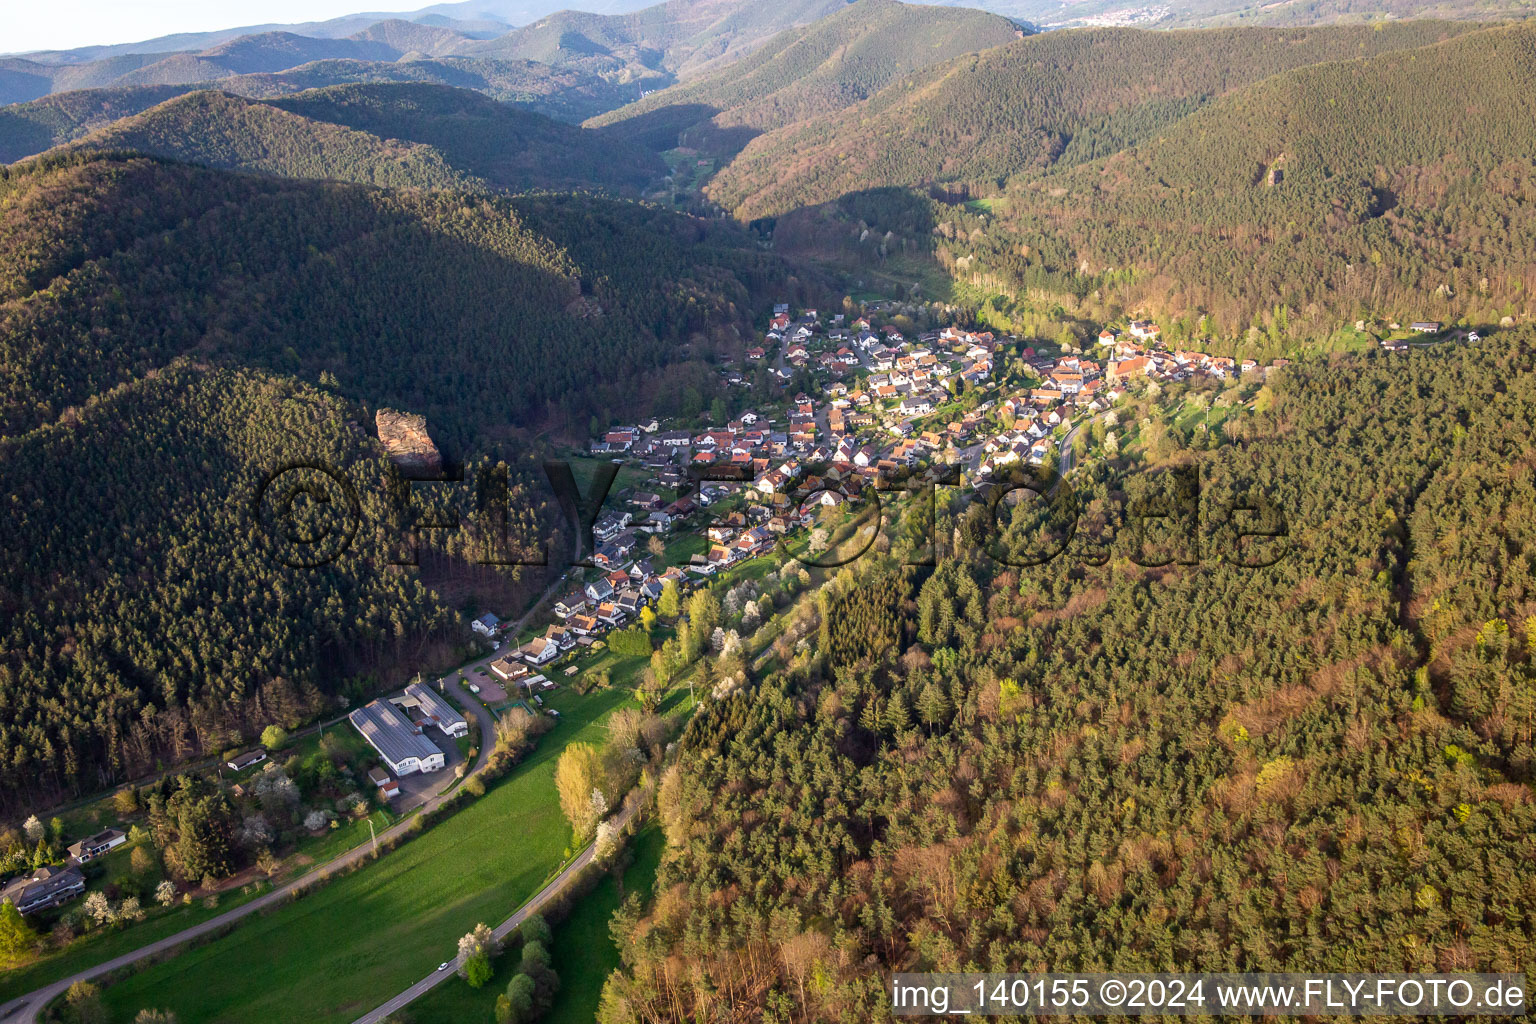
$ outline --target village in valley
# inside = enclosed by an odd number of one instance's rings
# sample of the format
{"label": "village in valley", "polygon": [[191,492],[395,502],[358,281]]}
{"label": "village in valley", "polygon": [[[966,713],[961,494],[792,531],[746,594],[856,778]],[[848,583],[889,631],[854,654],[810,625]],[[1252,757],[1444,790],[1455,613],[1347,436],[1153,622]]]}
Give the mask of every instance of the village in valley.
{"label": "village in valley", "polygon": [[[177,885],[143,851],[155,846],[133,788],[83,807],[47,828],[32,819],[26,836],[39,852],[3,893],[28,919],[53,921],[54,943],[63,949],[79,936],[170,915],[198,898],[211,909],[223,892],[252,903],[323,851],[354,858],[456,795],[507,722],[547,731],[573,715],[578,730],[615,691],[636,693],[647,710],[728,695],[772,657],[788,658],[805,648],[806,603],[837,573],[815,559],[862,528],[866,491],[937,466],[958,470],[958,487],[979,491],[1023,465],[1064,475],[1085,455],[1117,458],[1141,443],[1149,415],[1217,440],[1226,411],[1252,402],[1285,358],[1263,364],[1166,342],[1152,320],[1126,317],[1072,343],[1023,339],[980,326],[933,326],[919,309],[876,300],[829,316],[780,304],[744,353],[716,365],[722,394],[705,413],[609,426],[569,455],[587,495],[603,466],[616,474],[592,526],[592,550],[514,622],[475,607],[460,666],[435,680],[422,680],[292,737],[273,726],[258,747],[229,750],[206,772],[205,786],[223,787],[242,821],[238,843],[263,851],[257,863],[225,880]],[[1381,324],[1380,348],[1398,353],[1453,337],[1437,323]],[[420,417],[398,417],[393,426],[431,446]],[[706,650],[732,669],[696,672],[698,654]],[[702,637],[683,640],[695,617],[709,620]]]}
{"label": "village in valley", "polygon": [[[547,625],[479,670],[482,680],[533,700],[557,686],[547,668],[585,649],[602,649],[604,635],[631,627],[672,588],[683,595],[705,584],[732,580],[741,566],[808,547],[805,531],[856,508],[863,490],[913,470],[940,465],[960,467],[962,488],[984,485],[1007,467],[1021,464],[1067,471],[1078,430],[1095,419],[1110,428],[1099,436],[1109,452],[1116,450],[1115,411],[1131,393],[1188,383],[1254,391],[1288,359],[1265,363],[1165,345],[1159,325],[1136,317],[1106,326],[1080,351],[975,328],[903,329],[896,320],[912,321],[891,302],[875,301],[850,314],[776,306],[761,339],[744,350],[744,363],[721,366],[721,383],[740,399],[724,422],[668,422],[656,419],[609,427],[577,454],[624,467],[593,526],[592,568],[567,573],[569,589],[547,609]],[[500,640],[503,623],[488,613],[474,627],[489,640]],[[1436,334],[1441,325],[1414,323],[1412,334]],[[1409,344],[1395,336],[1381,347],[1400,352]]]}
{"label": "village in valley", "polygon": [[[970,326],[912,330],[910,312],[881,301],[832,315],[778,305],[759,341],[718,371],[735,410],[718,422],[657,420],[609,427],[574,455],[589,468],[617,463],[618,476],[595,521],[590,561],[567,570],[555,591],[514,624],[486,611],[469,623],[477,649],[457,672],[373,701],[337,721],[351,726],[310,736],[281,767],[268,760],[268,747],[291,746],[282,733],[266,736],[266,746],[223,755],[235,800],[249,802],[245,827],[273,838],[261,812],[299,807],[298,851],[347,821],[386,824],[436,800],[464,773],[496,720],[516,710],[558,722],[557,696],[622,664],[625,685],[632,685],[648,664],[659,612],[676,623],[684,596],[709,588],[725,594],[729,633],[717,628],[711,646],[767,656],[770,639],[738,635],[774,617],[761,584],[800,570],[794,558],[810,552],[813,532],[856,510],[864,490],[913,470],[935,466],[959,467],[962,487],[982,487],[1008,467],[1027,464],[1062,473],[1070,469],[1080,429],[1096,421],[1095,441],[1108,455],[1118,451],[1118,408],[1157,389],[1189,382],[1247,398],[1287,359],[1261,364],[1165,344],[1158,324],[1136,317],[1105,326],[1084,345],[1049,345]],[[107,827],[69,846],[61,866],[47,863],[7,884],[5,893],[24,914],[57,908],[85,894],[90,861],[145,838]],[[1390,352],[1441,336],[1440,323],[1415,323],[1379,343]],[[190,897],[165,885],[159,899],[166,906]],[[52,840],[62,849],[68,836],[56,821]],[[640,639],[619,650],[618,636]],[[461,708],[477,719],[475,736]],[[107,811],[83,823],[118,817]]]}

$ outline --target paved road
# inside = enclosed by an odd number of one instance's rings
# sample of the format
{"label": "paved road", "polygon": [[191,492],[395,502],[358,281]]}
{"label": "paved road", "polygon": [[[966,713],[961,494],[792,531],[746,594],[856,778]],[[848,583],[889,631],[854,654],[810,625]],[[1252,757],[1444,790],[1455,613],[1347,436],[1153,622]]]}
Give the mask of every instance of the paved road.
{"label": "paved road", "polygon": [[1070,470],[1075,467],[1075,456],[1073,445],[1076,436],[1087,422],[1091,422],[1091,418],[1074,425],[1062,442],[1058,468],[1058,477],[1065,477]]}
{"label": "paved road", "polygon": [[[498,940],[504,940],[530,916],[536,913],[553,898],[570,885],[581,871],[592,862],[595,852],[595,842],[587,845],[576,858],[552,880],[508,918],[492,930]],[[356,1020],[353,1024],[376,1024],[456,975],[452,965],[454,956],[450,955],[448,968],[435,970],[390,1000]],[[631,805],[614,819],[614,823],[621,828],[628,823],[634,812]]]}

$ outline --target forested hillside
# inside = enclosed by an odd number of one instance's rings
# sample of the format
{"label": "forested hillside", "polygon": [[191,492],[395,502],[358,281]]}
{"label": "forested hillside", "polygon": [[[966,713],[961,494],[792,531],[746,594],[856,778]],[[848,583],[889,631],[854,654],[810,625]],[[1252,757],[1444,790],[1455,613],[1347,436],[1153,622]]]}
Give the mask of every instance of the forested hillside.
{"label": "forested hillside", "polygon": [[1230,95],[1144,143],[1100,163],[1037,182],[1020,183],[995,210],[982,238],[946,248],[949,261],[964,261],[963,275],[988,278],[1011,292],[1060,274],[1064,293],[1098,291],[1102,300],[1170,316],[1206,317],[1211,333],[1233,338],[1253,326],[1266,331],[1280,319],[1291,336],[1316,337],[1363,313],[1396,319],[1454,321],[1467,317],[1475,327],[1531,312],[1536,265],[1536,25],[1487,30],[1413,52],[1298,69]]}
{"label": "forested hillside", "polygon": [[[414,575],[388,571],[383,540],[403,535],[403,512],[387,501],[382,453],[353,421],[345,402],[292,380],[252,371],[219,371],[180,365],[92,397],[58,423],[0,442],[0,476],[9,499],[0,515],[7,539],[0,592],[0,752],[0,804],[12,810],[122,781],[198,753],[214,754],[276,721],[290,727],[335,707],[333,698],[359,674],[379,671],[455,630],[456,617],[438,606]],[[353,482],[366,524],[353,551],[323,570],[298,572],[280,562],[250,510],[263,475],[293,460],[333,467]],[[339,517],[314,523],[320,529],[345,529]]]}
{"label": "forested hillside", "polygon": [[167,86],[130,89],[85,90],[63,93],[33,101],[0,107],[0,164],[13,162],[73,140],[90,131],[117,120],[134,115],[188,91],[183,87]]}
{"label": "forested hillside", "polygon": [[247,170],[288,177],[327,179],[392,187],[533,189],[636,191],[667,172],[664,163],[652,154],[618,140],[600,140],[596,135],[468,91],[428,85],[347,85],[257,102],[214,90],[191,93],[111,124],[74,144],[79,148],[101,151],[130,151],[233,170]]}
{"label": "forested hillside", "polygon": [[669,363],[737,344],[762,303],[791,289],[787,268],[727,224],[703,222],[657,210],[579,196],[509,199],[258,178],[133,157],[79,156],[42,159],[10,169],[0,188],[0,432],[17,433],[54,420],[65,410],[188,351],[308,376],[328,372],[348,398],[425,413],[453,439],[516,424],[585,424],[589,415],[631,406],[647,378]]}
{"label": "forested hillside", "polygon": [[[1530,739],[1536,699],[1531,550],[1532,468],[1524,454],[1536,425],[1536,331],[1527,328],[1475,345],[1413,354],[1301,360],[1269,382],[1266,400],[1241,414],[1240,443],[1094,462],[1072,480],[1083,503],[1080,533],[1062,557],[1023,569],[1043,554],[1036,506],[1022,505],[999,535],[981,505],[942,515],[938,535],[957,539],[935,570],[902,568],[895,557],[865,556],[819,606],[821,639],[760,683],[704,707],[684,733],[681,758],[662,781],[660,814],[671,846],[649,909],[631,903],[616,927],[627,970],[608,984],[600,1020],[857,1021],[883,1014],[890,970],[1219,971],[1268,970],[1452,971],[1517,969],[1531,958],[1536,854]],[[1150,551],[1129,518],[1153,496],[1180,494],[1170,469],[1199,464],[1199,506],[1175,499],[1173,546]],[[1263,495],[1289,523],[1285,541],[1235,536],[1273,524],[1241,520],[1228,510]]]}
{"label": "forested hillside", "polygon": [[1303,30],[1229,30],[1165,33],[1110,29],[1042,33],[981,54],[962,57],[903,78],[863,104],[771,132],[753,141],[709,186],[709,195],[743,219],[781,214],[794,208],[828,202],[848,193],[885,186],[945,186],[991,193],[1010,178],[1101,158],[1147,138],[1219,96],[1286,70],[1320,62],[1401,51],[1462,34],[1476,27],[1432,22],[1372,27],[1358,26]]}
{"label": "forested hillside", "polygon": [[[388,569],[406,510],[390,503],[379,446],[362,427],[382,405],[426,414],[436,439],[457,459],[500,450],[530,457],[514,440],[523,427],[583,431],[592,412],[668,407],[669,373],[693,377],[716,346],[733,347],[770,296],[804,295],[778,259],[763,254],[735,227],[573,194],[508,198],[252,177],[131,155],[53,155],[8,169],[0,190],[0,471],[8,494],[6,566],[0,579],[0,743],[6,761],[0,806],[44,805],[195,754],[212,754],[275,721],[290,727],[329,708],[342,688],[354,699],[410,667],[424,652],[461,635],[461,626],[424,585],[469,556],[451,546],[449,562],[420,576]],[[357,489],[362,527],[348,556],[320,570],[295,573],[276,557],[252,509],[263,476],[294,460],[339,469]],[[520,491],[513,514],[520,531],[546,527],[542,497]],[[316,114],[333,98],[305,98]]]}
{"label": "forested hillside", "polygon": [[900,76],[959,55],[980,51],[1012,41],[1021,32],[1009,21],[974,10],[914,6],[889,0],[861,0],[807,27],[784,32],[754,53],[713,74],[660,92],[589,122],[589,127],[606,127],[610,136],[639,140],[663,150],[680,144],[730,156],[756,134],[841,109],[867,98]]}

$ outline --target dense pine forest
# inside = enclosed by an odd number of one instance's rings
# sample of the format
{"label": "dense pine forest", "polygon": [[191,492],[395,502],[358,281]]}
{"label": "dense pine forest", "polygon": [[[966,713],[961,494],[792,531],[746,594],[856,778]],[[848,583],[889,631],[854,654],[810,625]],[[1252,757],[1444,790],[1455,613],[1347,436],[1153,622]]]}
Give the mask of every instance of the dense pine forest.
{"label": "dense pine forest", "polygon": [[[993,528],[981,503],[940,515],[950,553],[932,570],[867,557],[840,585],[822,639],[760,685],[705,708],[687,727],[681,759],[662,782],[660,811],[670,845],[651,908],[632,903],[614,926],[627,966],[606,988],[601,1020],[868,1020],[881,1015],[888,970],[1516,970],[1530,958],[1535,889],[1530,731],[1536,710],[1530,550],[1532,468],[1525,452],[1536,421],[1536,330],[1434,354],[1302,360],[1273,381],[1266,410],[1247,412],[1240,444],[1097,464],[1076,480],[1084,526],[1064,557],[1030,568],[1046,525],[1027,504]],[[1194,466],[1203,484],[1165,557],[1152,558],[1130,522],[1154,495],[1175,495]],[[1239,538],[1234,506],[1268,498],[1290,524],[1286,539]]]}
{"label": "dense pine forest", "polygon": [[1359,312],[1487,325],[1528,311],[1536,280],[1533,214],[1536,198],[1536,29],[1525,25],[1484,31],[1400,56],[1327,63],[1282,74],[1213,104],[1158,136],[1098,164],[1009,191],[981,245],[948,247],[947,260],[966,259],[966,274],[994,277],[1015,292],[1042,273],[1078,271],[1082,290],[1099,289],[1106,300],[1168,316],[1208,316],[1212,333],[1230,338],[1281,315],[1294,335],[1317,337]]}
{"label": "dense pine forest", "polygon": [[[90,791],[196,754],[214,755],[274,722],[291,728],[318,714],[334,712],[342,686],[445,637],[457,621],[410,575],[388,569],[384,539],[401,536],[405,511],[388,502],[382,455],[337,397],[261,372],[205,369],[184,363],[97,395],[57,423],[0,443],[0,475],[4,480],[5,583],[0,595],[0,745],[5,761],[0,801],[12,809]],[[250,508],[262,476],[293,460],[330,465],[353,480],[365,523],[356,552],[321,571],[296,572],[277,557]]]}
{"label": "dense pine forest", "polygon": [[710,185],[710,195],[745,220],[835,201],[844,195],[885,186],[923,187],[933,185],[991,195],[1008,179],[1103,158],[1149,137],[1218,97],[1292,68],[1421,47],[1474,30],[1476,25],[1415,22],[1377,27],[1351,26],[1289,30],[1254,29],[1159,33],[1122,29],[1100,29],[1039,33],[1005,46],[949,60],[898,80],[866,102],[789,125],[753,141]]}

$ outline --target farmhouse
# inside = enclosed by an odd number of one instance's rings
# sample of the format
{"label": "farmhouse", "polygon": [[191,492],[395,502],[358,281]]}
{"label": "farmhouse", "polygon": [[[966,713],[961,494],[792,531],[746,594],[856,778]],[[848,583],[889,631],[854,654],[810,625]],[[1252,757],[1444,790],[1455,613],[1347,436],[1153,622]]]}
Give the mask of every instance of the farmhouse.
{"label": "farmhouse", "polygon": [[364,738],[377,752],[396,776],[440,770],[445,767],[445,755],[392,705],[385,701],[377,700],[352,712],[348,719]]}

